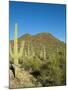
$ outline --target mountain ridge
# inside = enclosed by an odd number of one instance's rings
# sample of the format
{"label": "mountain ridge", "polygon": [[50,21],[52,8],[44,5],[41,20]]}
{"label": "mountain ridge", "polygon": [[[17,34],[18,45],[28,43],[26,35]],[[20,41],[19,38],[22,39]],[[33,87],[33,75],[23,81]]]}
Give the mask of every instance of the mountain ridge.
{"label": "mountain ridge", "polygon": [[[31,37],[42,36],[40,35],[44,36],[42,35],[47,35],[52,37],[60,41],[65,43],[65,42],[56,37],[52,34],[47,32],[40,32],[42,33],[33,34],[35,35],[27,33],[22,35],[19,37],[17,38],[19,39],[27,37]],[[9,40],[12,41],[14,40]]]}
{"label": "mountain ridge", "polygon": [[[42,46],[46,46],[45,47],[49,49],[47,50],[52,49],[52,50],[58,47],[59,48],[63,48],[61,49],[65,48],[65,43],[62,41],[53,36],[51,33],[43,32],[41,33],[39,33],[35,35],[27,34],[29,33],[22,35],[22,36],[18,38],[18,44],[20,44],[24,39],[26,43],[27,42],[31,42],[33,45],[34,46],[37,48],[37,47],[41,48],[42,48]],[[13,46],[13,40],[10,40],[10,42]],[[41,47],[39,46],[41,45]]]}

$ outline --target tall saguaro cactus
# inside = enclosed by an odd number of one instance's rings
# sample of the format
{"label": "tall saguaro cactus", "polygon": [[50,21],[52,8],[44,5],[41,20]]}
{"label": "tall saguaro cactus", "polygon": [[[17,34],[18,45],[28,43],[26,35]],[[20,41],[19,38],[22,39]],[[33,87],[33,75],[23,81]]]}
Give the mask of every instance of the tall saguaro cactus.
{"label": "tall saguaro cactus", "polygon": [[21,44],[21,47],[19,53],[18,50],[18,41],[17,37],[18,27],[17,23],[15,24],[14,37],[14,43],[13,52],[10,44],[10,55],[14,60],[14,65],[15,71],[15,75],[16,77],[18,72],[17,71],[18,61],[22,56],[23,51],[24,47],[24,40]]}

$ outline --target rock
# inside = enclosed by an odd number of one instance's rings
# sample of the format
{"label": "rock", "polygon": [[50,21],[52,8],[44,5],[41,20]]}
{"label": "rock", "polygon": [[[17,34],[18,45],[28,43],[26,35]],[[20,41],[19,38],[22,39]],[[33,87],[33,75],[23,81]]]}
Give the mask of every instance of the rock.
{"label": "rock", "polygon": [[11,69],[9,73],[10,73],[9,77],[10,75],[10,79],[14,79],[14,76],[12,71]]}
{"label": "rock", "polygon": [[16,88],[24,88],[27,87],[25,88],[30,87],[36,87],[35,83],[36,85],[36,80],[28,71],[22,70],[19,68],[18,74],[18,78],[14,78],[13,75],[12,71],[10,69],[10,85],[9,86],[11,89]]}

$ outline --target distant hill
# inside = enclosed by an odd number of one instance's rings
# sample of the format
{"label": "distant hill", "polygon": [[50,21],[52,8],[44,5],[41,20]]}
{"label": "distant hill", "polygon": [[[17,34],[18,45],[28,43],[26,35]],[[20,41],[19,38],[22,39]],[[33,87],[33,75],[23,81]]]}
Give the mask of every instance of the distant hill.
{"label": "distant hill", "polygon": [[[48,52],[49,51],[55,51],[57,47],[58,48],[63,50],[64,48],[65,50],[65,43],[62,41],[61,41],[53,36],[52,34],[48,33],[44,33],[46,32],[42,33],[39,33],[35,35],[31,35],[27,33],[28,34],[25,34],[18,38],[18,43],[21,44],[19,43],[23,40],[25,40],[25,42],[31,42],[35,48],[35,49],[42,48],[42,46],[45,46]],[[10,41],[12,45],[13,45],[13,41]]]}

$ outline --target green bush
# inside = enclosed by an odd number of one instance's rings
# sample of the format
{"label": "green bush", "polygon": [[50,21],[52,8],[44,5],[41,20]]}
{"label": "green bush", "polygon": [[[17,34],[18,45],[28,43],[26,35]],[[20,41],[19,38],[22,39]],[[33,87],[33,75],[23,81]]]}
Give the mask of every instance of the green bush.
{"label": "green bush", "polygon": [[22,64],[21,67],[22,67],[26,70],[31,70],[32,71],[39,70],[42,63],[41,60],[36,57],[35,57],[31,59],[25,59]]}

